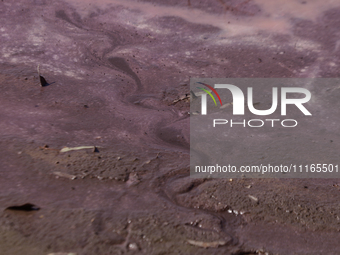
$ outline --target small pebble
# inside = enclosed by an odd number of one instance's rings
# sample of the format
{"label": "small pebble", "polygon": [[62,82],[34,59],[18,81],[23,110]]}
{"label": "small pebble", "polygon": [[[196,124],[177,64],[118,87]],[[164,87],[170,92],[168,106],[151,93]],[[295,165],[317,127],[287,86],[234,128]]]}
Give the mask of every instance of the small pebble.
{"label": "small pebble", "polygon": [[129,250],[134,250],[134,251],[138,250],[138,245],[135,243],[130,243],[128,246]]}

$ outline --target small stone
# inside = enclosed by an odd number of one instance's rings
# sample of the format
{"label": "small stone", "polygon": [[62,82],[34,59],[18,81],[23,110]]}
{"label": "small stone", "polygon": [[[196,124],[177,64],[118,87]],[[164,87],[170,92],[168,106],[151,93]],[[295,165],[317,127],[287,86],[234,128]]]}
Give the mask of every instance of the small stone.
{"label": "small stone", "polygon": [[135,243],[130,243],[128,246],[129,250],[133,250],[134,251],[138,250],[138,245]]}

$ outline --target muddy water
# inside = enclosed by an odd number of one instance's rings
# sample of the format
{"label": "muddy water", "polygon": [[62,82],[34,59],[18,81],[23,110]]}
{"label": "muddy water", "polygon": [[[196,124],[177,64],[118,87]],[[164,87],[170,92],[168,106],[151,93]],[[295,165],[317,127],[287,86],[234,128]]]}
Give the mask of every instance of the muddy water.
{"label": "muddy water", "polygon": [[[1,254],[46,254],[54,252],[75,252],[79,254],[262,254],[337,254],[340,225],[339,191],[338,180],[196,180],[189,178],[189,103],[187,99],[189,77],[338,77],[339,53],[338,32],[340,12],[338,1],[125,1],[56,1],[52,3],[42,0],[9,2],[5,0],[0,3],[1,21],[0,36],[1,136],[0,201],[1,209],[0,248]],[[29,202],[40,207],[39,211],[26,212],[5,210],[9,206],[25,204]],[[89,149],[61,153],[63,146],[97,146],[97,153]],[[40,88],[36,69],[39,64],[41,73],[51,85]],[[340,142],[336,136],[330,144]],[[201,248],[205,245],[220,247]]]}

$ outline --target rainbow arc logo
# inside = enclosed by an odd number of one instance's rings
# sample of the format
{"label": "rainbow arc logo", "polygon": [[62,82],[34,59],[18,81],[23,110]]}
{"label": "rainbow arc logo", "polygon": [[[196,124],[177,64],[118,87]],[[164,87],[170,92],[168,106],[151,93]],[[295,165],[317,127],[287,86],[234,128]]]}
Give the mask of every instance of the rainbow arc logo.
{"label": "rainbow arc logo", "polygon": [[[201,84],[205,86],[211,90],[212,90],[212,91],[217,97],[218,98],[221,105],[222,107],[222,102],[220,97],[216,90],[211,86],[207,84],[200,82],[196,82],[199,84]],[[197,88],[202,90],[206,92],[213,100],[215,104],[216,107],[217,105],[216,101],[213,95],[206,89],[199,87],[197,87]]]}

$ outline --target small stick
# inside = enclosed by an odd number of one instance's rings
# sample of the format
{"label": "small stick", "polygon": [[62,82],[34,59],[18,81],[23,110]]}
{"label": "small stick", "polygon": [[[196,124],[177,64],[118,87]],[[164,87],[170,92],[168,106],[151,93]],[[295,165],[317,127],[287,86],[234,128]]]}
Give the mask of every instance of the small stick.
{"label": "small stick", "polygon": [[40,65],[40,63],[37,68],[39,78],[41,86],[43,87],[48,85],[48,84],[44,77],[40,75],[40,68],[39,70]]}

